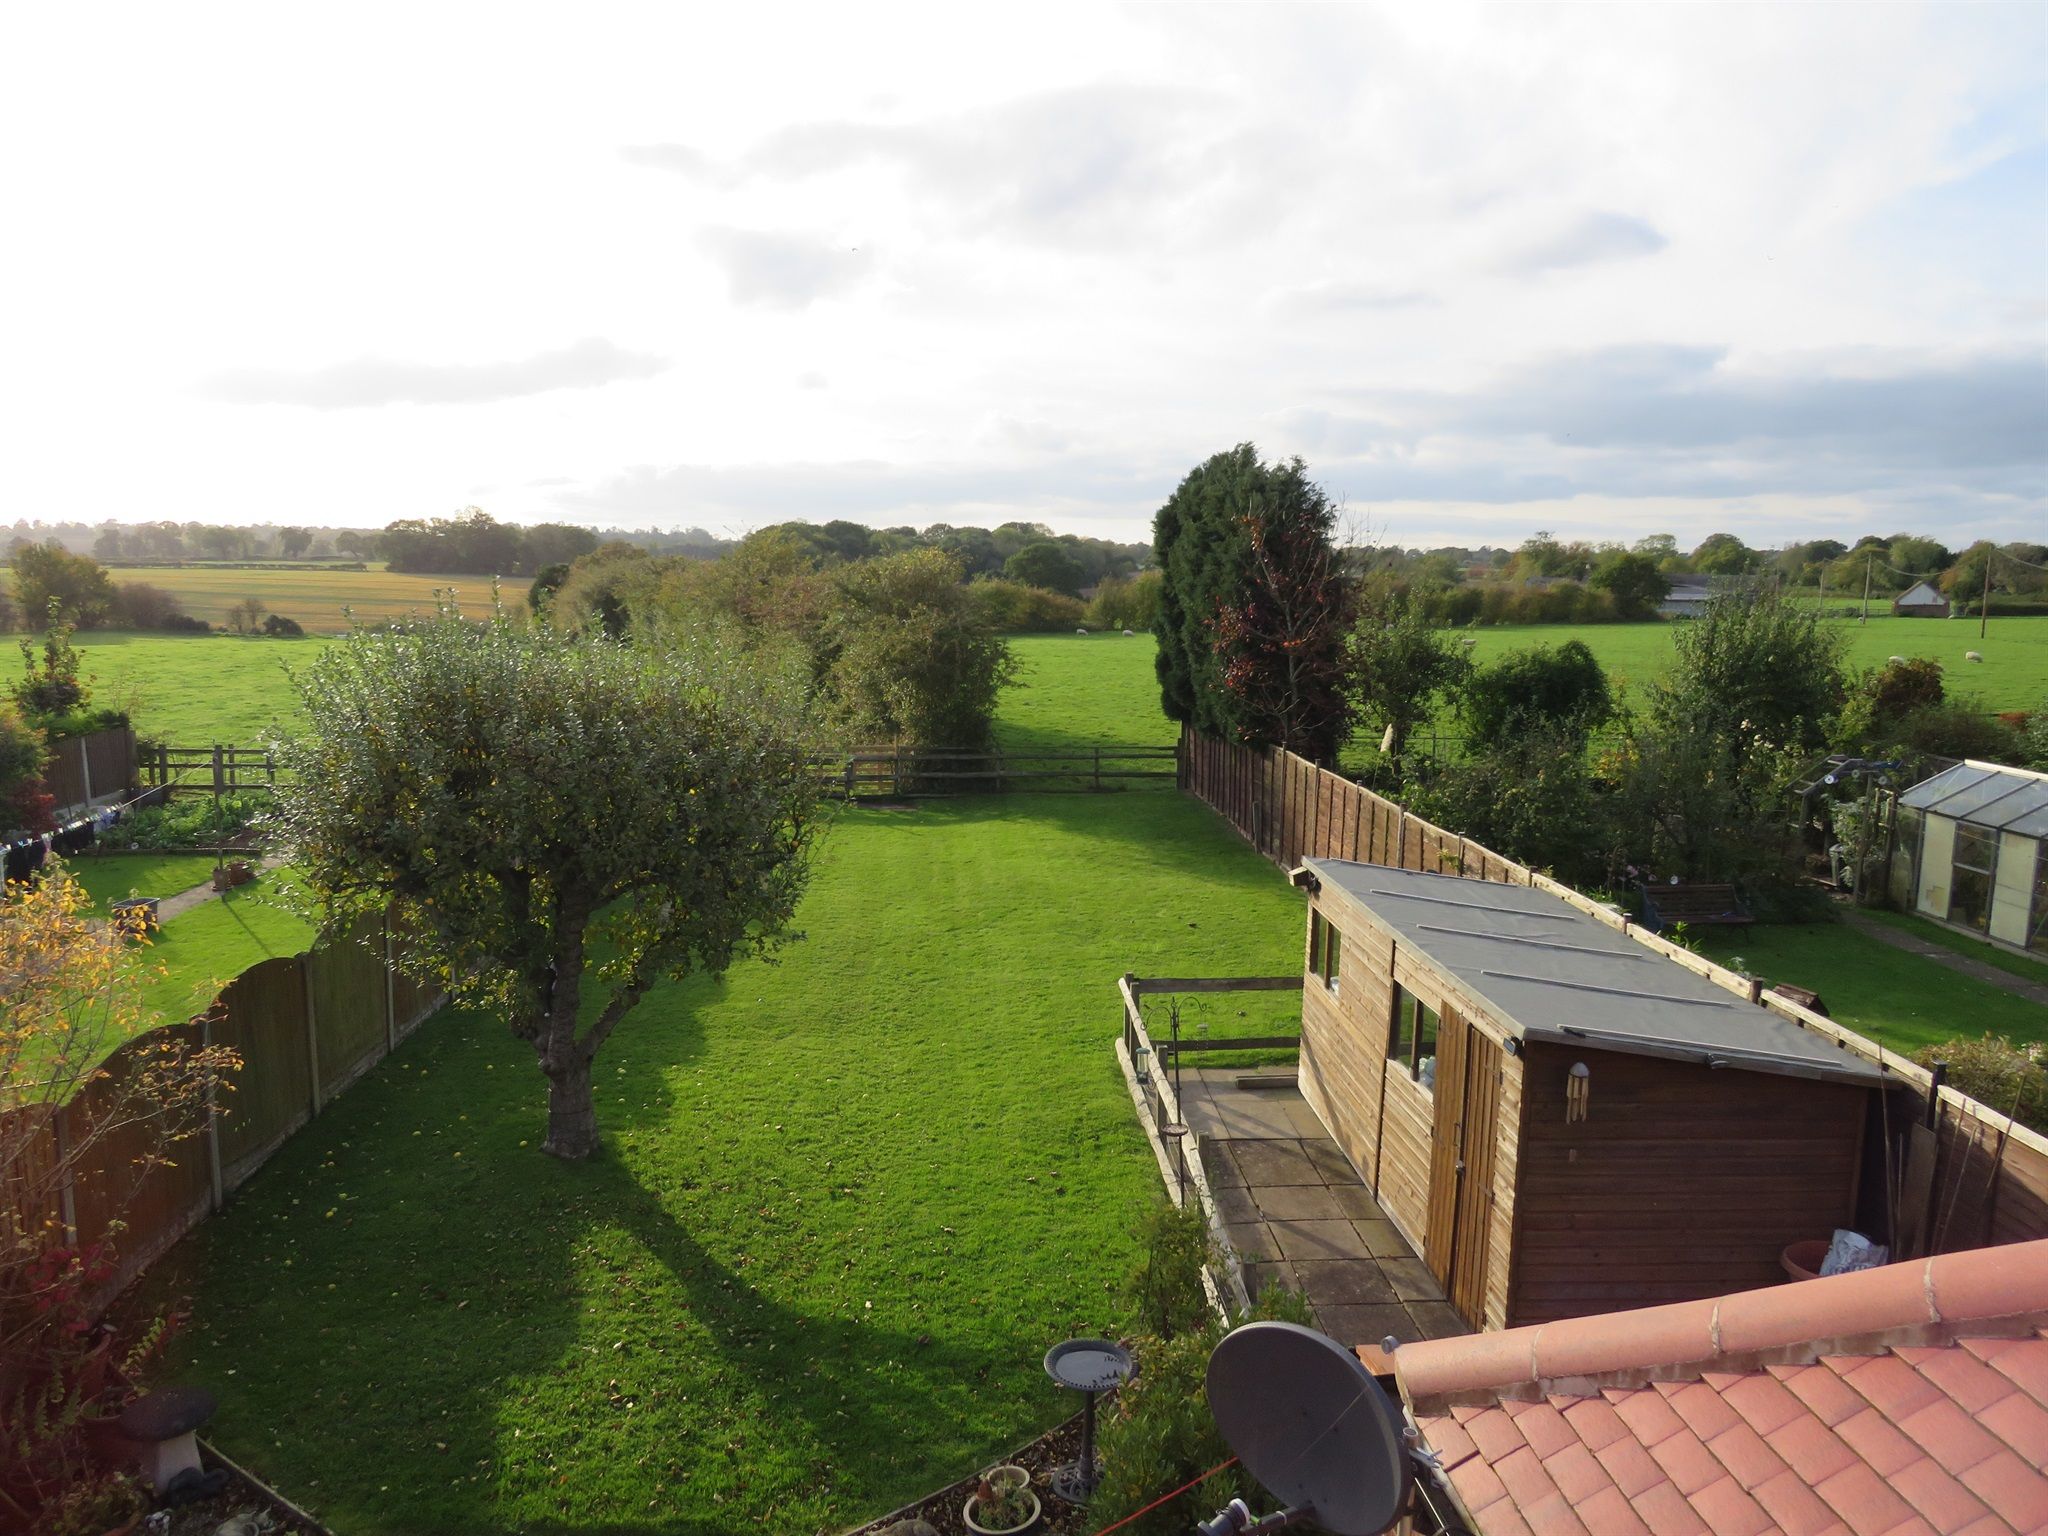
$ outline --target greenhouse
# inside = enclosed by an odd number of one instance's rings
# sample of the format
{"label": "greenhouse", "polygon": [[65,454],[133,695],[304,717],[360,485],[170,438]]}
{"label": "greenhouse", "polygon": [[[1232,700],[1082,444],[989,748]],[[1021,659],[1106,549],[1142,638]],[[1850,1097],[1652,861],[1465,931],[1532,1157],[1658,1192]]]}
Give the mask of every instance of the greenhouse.
{"label": "greenhouse", "polygon": [[1899,798],[1891,892],[1899,906],[1975,932],[2007,947],[2048,953],[2048,859],[2042,852],[2048,835],[2048,774],[1971,760],[1958,764],[1904,792]]}

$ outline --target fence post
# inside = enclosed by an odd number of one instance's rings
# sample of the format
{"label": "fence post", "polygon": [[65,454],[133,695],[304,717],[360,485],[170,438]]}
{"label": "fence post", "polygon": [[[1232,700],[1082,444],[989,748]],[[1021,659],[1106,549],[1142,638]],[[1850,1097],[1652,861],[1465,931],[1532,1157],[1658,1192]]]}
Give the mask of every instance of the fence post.
{"label": "fence post", "polygon": [[856,756],[849,751],[844,768],[844,800],[850,803],[854,797],[856,777]]}
{"label": "fence post", "polygon": [[393,966],[393,950],[391,934],[390,911],[387,905],[383,923],[383,944],[385,968],[385,999],[387,1054],[396,1047],[395,998],[395,972]]}
{"label": "fence post", "polygon": [[78,1245],[78,1237],[75,1202],[74,1178],[69,1162],[68,1136],[65,1131],[65,1111],[63,1106],[57,1106],[53,1112],[51,1122],[56,1161],[61,1177],[60,1214],[64,1230],[66,1246],[74,1248]]}
{"label": "fence post", "polygon": [[79,758],[80,772],[85,804],[89,809],[94,797],[90,763],[86,737],[82,735],[74,738],[76,744]]}
{"label": "fence post", "polygon": [[[224,1203],[222,1167],[218,1125],[219,1121],[216,1086],[210,1077],[207,1098],[207,1143],[213,1213],[219,1213]],[[202,1034],[202,1048],[211,1048],[213,1011],[210,1007],[200,1018]]]}
{"label": "fence post", "polygon": [[1098,744],[1094,749],[1093,782],[1093,789],[1099,792],[1102,787],[1102,749]]}
{"label": "fence post", "polygon": [[309,1059],[309,1071],[312,1112],[317,1115],[323,1107],[322,1089],[318,1057],[318,1038],[312,972],[309,954],[299,960],[303,982],[303,992]]}

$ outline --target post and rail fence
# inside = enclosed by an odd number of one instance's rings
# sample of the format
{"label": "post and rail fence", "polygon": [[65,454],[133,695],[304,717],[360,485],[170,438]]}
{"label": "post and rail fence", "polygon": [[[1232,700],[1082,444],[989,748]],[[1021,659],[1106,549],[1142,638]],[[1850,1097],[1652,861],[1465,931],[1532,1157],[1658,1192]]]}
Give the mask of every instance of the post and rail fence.
{"label": "post and rail fence", "polygon": [[1764,990],[1761,979],[1728,970],[1637,925],[1626,913],[1406,811],[1395,802],[1285,750],[1220,741],[1184,728],[1179,748],[1182,786],[1229,822],[1252,847],[1286,871],[1311,858],[1345,860],[1540,888],[1713,983],[1877,1066],[1917,1104],[1937,1136],[1932,1188],[1949,1193],[1941,1251],[2048,1237],[2048,1137],[1935,1078],[1927,1069],[1783,995]]}

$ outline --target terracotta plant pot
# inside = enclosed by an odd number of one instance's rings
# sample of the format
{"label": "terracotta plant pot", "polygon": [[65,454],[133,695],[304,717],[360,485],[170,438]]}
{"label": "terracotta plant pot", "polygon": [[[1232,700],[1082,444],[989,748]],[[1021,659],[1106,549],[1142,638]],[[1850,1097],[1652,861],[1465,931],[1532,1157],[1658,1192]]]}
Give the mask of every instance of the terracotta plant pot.
{"label": "terracotta plant pot", "polygon": [[1030,1474],[1022,1467],[1007,1464],[988,1468],[982,1474],[982,1480],[998,1486],[1014,1486],[1022,1489],[1028,1507],[1026,1517],[1019,1523],[999,1525],[987,1523],[980,1518],[980,1499],[971,1493],[963,1506],[962,1519],[968,1530],[978,1536],[1012,1536],[1037,1529],[1042,1511],[1037,1495],[1029,1488]]}
{"label": "terracotta plant pot", "polygon": [[1825,1238],[1796,1242],[1786,1247],[1781,1254],[1781,1265],[1789,1279],[1796,1281],[1818,1278],[1820,1269],[1830,1248],[1830,1241]]}

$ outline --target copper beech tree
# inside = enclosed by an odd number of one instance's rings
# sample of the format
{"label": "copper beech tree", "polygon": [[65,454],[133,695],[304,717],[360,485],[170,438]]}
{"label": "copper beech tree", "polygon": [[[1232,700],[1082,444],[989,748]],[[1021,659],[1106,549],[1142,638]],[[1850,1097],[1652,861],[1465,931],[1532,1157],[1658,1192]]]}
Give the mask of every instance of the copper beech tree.
{"label": "copper beech tree", "polygon": [[724,969],[783,940],[806,880],[816,804],[800,692],[742,662],[712,638],[659,650],[517,621],[502,611],[477,624],[446,608],[435,616],[351,633],[296,679],[306,727],[277,751],[283,781],[271,830],[326,904],[323,921],[334,926],[398,899],[416,933],[410,964],[466,1002],[501,1011],[548,1081],[547,1151],[566,1160],[587,1157],[599,1146],[591,1065],[612,1031],[658,980]]}

